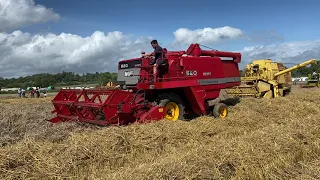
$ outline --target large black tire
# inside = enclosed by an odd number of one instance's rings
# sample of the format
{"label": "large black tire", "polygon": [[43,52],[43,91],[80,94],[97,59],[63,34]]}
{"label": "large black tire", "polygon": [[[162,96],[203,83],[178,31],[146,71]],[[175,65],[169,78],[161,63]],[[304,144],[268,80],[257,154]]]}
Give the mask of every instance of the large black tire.
{"label": "large black tire", "polygon": [[226,104],[222,103],[219,103],[215,105],[213,109],[212,113],[215,118],[223,118],[227,117],[228,113],[228,108]]}
{"label": "large black tire", "polygon": [[182,99],[177,94],[173,93],[162,93],[164,94],[160,94],[157,99],[158,104],[167,108],[168,108],[166,111],[165,119],[174,121],[178,120],[182,120],[184,119],[184,115],[185,105]]}

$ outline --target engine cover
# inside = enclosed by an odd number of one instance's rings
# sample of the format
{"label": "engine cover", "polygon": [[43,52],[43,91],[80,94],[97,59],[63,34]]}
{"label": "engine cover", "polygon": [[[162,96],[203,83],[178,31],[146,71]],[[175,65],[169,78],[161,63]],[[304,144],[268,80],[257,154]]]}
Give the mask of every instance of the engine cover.
{"label": "engine cover", "polygon": [[132,60],[120,61],[119,64],[117,80],[117,84],[123,86],[123,85],[130,86],[136,86],[137,82],[138,83],[140,71],[141,70],[140,68],[142,61],[142,59],[136,59]]}

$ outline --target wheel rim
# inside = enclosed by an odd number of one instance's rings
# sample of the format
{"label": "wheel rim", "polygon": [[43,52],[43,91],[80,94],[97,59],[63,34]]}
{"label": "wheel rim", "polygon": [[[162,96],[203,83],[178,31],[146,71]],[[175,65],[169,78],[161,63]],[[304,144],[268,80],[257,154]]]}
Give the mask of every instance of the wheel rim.
{"label": "wheel rim", "polygon": [[219,111],[219,117],[224,118],[227,116],[227,108],[223,107],[221,107]]}
{"label": "wheel rim", "polygon": [[165,117],[167,120],[171,120],[174,121],[178,120],[179,115],[180,111],[179,113],[179,108],[177,104],[173,102],[170,102],[166,104],[165,109],[166,107],[166,112]]}

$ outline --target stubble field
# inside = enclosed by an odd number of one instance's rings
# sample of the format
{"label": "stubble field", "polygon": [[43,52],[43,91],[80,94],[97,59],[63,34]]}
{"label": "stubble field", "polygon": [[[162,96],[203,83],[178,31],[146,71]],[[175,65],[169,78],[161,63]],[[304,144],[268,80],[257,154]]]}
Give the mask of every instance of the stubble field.
{"label": "stubble field", "polygon": [[52,95],[46,98],[32,99],[20,99],[10,96],[0,96],[0,179],[124,179],[266,179],[320,179],[320,89],[305,89],[295,88],[289,96],[272,100],[256,99],[242,99],[240,103],[230,108],[229,115],[226,119],[214,119],[210,117],[201,117],[189,122],[181,121],[174,122],[166,121],[122,127],[100,127],[88,124],[67,123],[59,124],[51,124],[45,120],[54,116],[51,114],[52,106],[50,102]]}

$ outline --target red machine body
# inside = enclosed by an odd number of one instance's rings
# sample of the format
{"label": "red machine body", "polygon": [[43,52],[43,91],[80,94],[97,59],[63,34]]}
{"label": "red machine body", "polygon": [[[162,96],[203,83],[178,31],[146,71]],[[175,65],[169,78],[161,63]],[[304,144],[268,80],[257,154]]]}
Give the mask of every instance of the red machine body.
{"label": "red machine body", "polygon": [[[188,114],[205,115],[209,114],[216,110],[215,117],[220,109],[226,106],[220,102],[216,101],[220,94],[220,90],[240,85],[240,72],[238,66],[241,60],[241,53],[205,50],[202,50],[198,44],[191,44],[187,51],[164,51],[164,58],[167,62],[164,76],[160,78],[157,70],[157,66],[149,66],[150,59],[144,57],[120,61],[118,69],[118,83],[122,87],[118,89],[104,89],[70,90],[61,89],[52,102],[55,108],[54,112],[58,115],[50,120],[52,122],[57,122],[70,120],[83,121],[103,125],[122,125],[137,122],[142,122],[165,119],[176,120]],[[215,106],[219,106],[218,110]]]}

